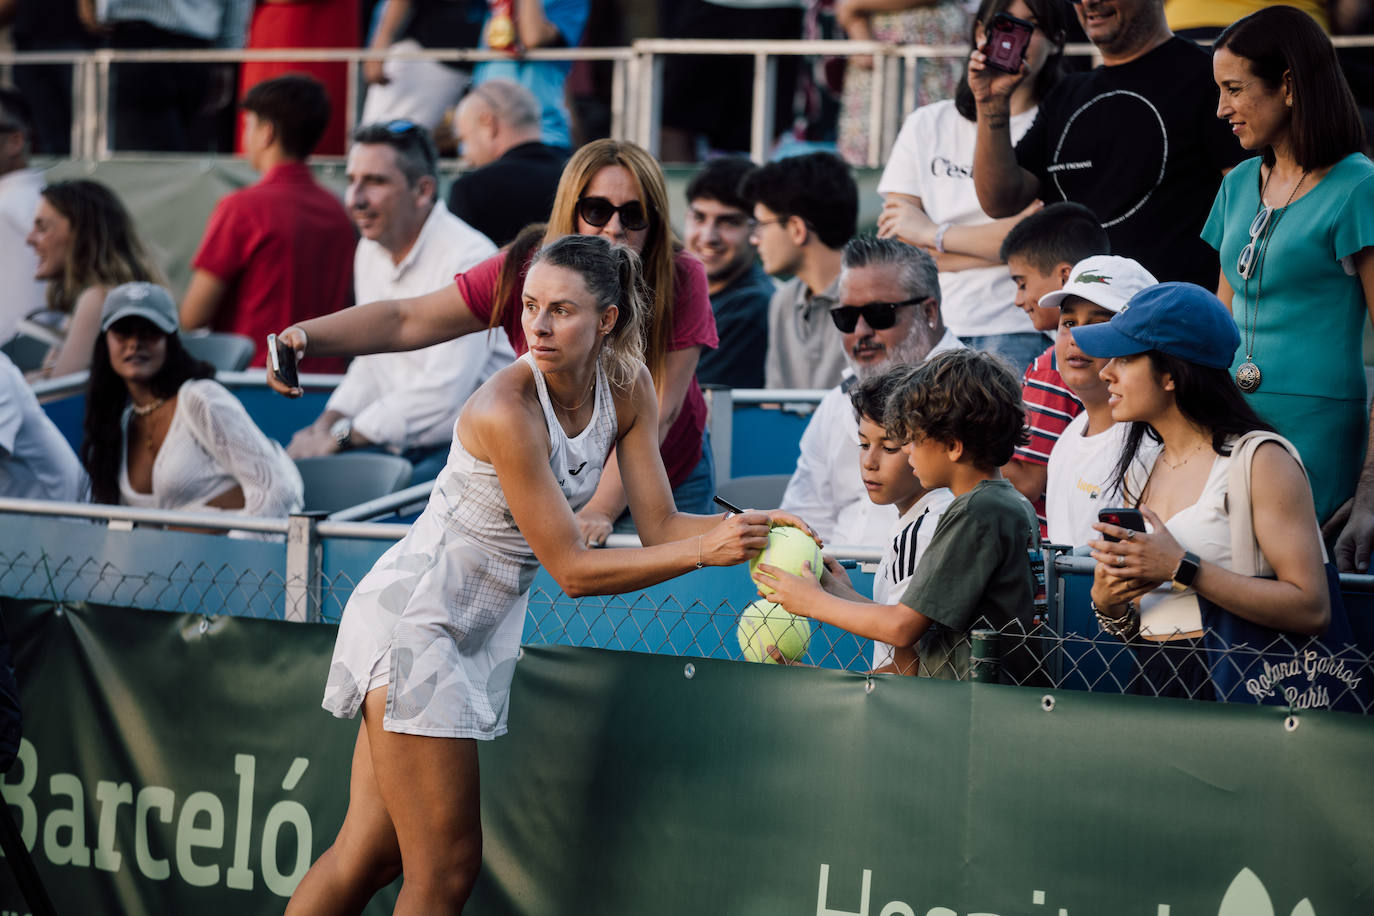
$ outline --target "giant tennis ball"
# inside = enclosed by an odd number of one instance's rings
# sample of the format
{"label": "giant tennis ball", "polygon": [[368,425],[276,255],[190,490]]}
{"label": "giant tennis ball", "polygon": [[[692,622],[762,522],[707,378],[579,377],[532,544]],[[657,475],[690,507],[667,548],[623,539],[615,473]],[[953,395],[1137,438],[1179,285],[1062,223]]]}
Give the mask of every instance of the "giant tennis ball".
{"label": "giant tennis ball", "polygon": [[811,634],[810,622],[806,618],[794,616],[777,604],[760,598],[747,606],[741,613],[737,630],[738,641],[745,658],[751,662],[778,663],[768,650],[769,646],[775,646],[778,652],[789,661],[796,661],[805,653]]}
{"label": "giant tennis ball", "polygon": [[[749,564],[751,577],[755,572],[759,563],[764,563],[800,576],[805,576],[804,563],[811,563],[811,573],[819,582],[823,569],[823,557],[820,549],[812,537],[797,527],[779,525],[771,528],[767,546]],[[756,581],[759,592],[764,595],[772,594],[774,588]]]}

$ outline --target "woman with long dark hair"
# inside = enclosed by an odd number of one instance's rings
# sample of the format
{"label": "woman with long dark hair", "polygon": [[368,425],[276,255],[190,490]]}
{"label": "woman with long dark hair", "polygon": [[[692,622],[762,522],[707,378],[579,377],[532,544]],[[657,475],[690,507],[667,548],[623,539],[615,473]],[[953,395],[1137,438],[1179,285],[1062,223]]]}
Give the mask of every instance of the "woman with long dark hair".
{"label": "woman with long dark hair", "polygon": [[67,316],[58,330],[64,335],[63,343],[51,350],[40,373],[45,376],[58,376],[87,369],[100,326],[100,317],[105,296],[113,286],[136,281],[163,282],[160,274],[138,237],[132,219],[118,197],[107,187],[90,179],[56,182],[44,187],[27,242],[40,260],[35,278],[48,281],[47,306],[54,312]]}
{"label": "woman with long dark hair", "polygon": [[[704,268],[681,244],[670,224],[666,183],[660,166],[647,152],[631,143],[603,138],[579,148],[563,170],[548,227],[528,228],[509,248],[456,278],[455,283],[422,297],[365,304],[291,326],[278,336],[301,355],[349,355],[415,349],[490,328],[503,328],[518,355],[529,349],[521,324],[520,293],[535,248],[569,234],[602,236],[640,256],[649,308],[645,329],[645,360],[655,384],[659,405],[657,434],[676,505],[683,511],[710,512],[715,471],[704,439],[706,407],[694,373],[701,348],[718,345]],[[613,461],[603,478],[603,487],[578,515],[589,544],[603,543],[628,502]],[[269,383],[285,394],[289,392],[269,371]]]}
{"label": "woman with long dark hair", "polygon": [[163,509],[233,509],[254,516],[283,517],[300,508],[303,488],[299,473],[279,445],[264,436],[235,396],[213,380],[214,368],[192,357],[180,343],[176,308],[166,288],[142,281],[117,286],[105,297],[91,363],[80,457],[89,476],[93,502]]}
{"label": "woman with long dark hair", "polygon": [[[1101,522],[1094,526],[1105,538],[1090,542],[1097,563],[1091,597],[1103,627],[1133,642],[1141,665],[1133,692],[1212,699],[1199,595],[1250,622],[1289,633],[1320,634],[1331,619],[1328,587],[1310,487],[1302,465],[1281,442],[1264,441],[1252,452],[1250,506],[1233,505],[1229,497],[1233,448],[1246,433],[1271,430],[1246,402],[1227,374],[1241,335],[1218,298],[1191,283],[1167,283],[1145,288],[1109,323],[1073,328],[1074,344],[1087,355],[1110,360],[1100,375],[1107,382],[1113,420],[1131,424],[1115,476],[1127,506],[1138,507],[1149,530],[1141,533]],[[1232,544],[1232,513],[1250,512],[1265,578],[1233,571],[1233,560],[1246,545]],[[1161,445],[1152,457],[1137,455],[1146,436]]]}
{"label": "woman with long dark hair", "polygon": [[[453,449],[422,517],[357,586],[343,613],[323,706],[339,718],[363,716],[353,760],[348,811],[337,839],[304,877],[287,909],[288,914],[359,913],[376,890],[405,872],[395,913],[460,913],[481,867],[481,837],[477,743],[506,733],[509,697],[531,581],[541,564],[571,597],[643,588],[708,565],[736,565],[766,546],[770,522],[801,524],[785,513],[697,516],[676,511],[660,455],[655,386],[643,359],[645,305],[637,255],[628,247],[585,235],[568,235],[540,249],[525,274],[518,315],[528,350],[469,397],[456,424]],[[590,551],[573,513],[597,491],[613,447],[645,548]]]}
{"label": "woman with long dark hair", "polygon": [[1251,407],[1297,446],[1310,473],[1319,518],[1336,529],[1345,517],[1332,518],[1360,485],[1356,511],[1336,553],[1346,568],[1364,567],[1374,523],[1374,453],[1366,454],[1369,419],[1361,343],[1365,315],[1374,320],[1374,166],[1366,156],[1363,124],[1329,39],[1306,13],[1276,5],[1256,12],[1229,26],[1213,45],[1213,72],[1220,94],[1217,116],[1229,122],[1243,149],[1259,154],[1237,166],[1224,180],[1201,236],[1220,254],[1219,298],[1230,307],[1243,336],[1230,371]]}
{"label": "woman with long dark hair", "polygon": [[[886,199],[878,224],[880,237],[896,237],[927,249],[938,261],[944,322],[967,344],[1005,357],[1020,372],[1046,349],[1049,341],[1014,304],[1016,289],[1000,259],[1001,241],[1024,214],[995,221],[983,214],[972,181],[972,163],[977,131],[975,102],[965,73],[954,98],[918,108],[905,120],[877,189]],[[1010,99],[1013,143],[1034,121],[1040,100],[1058,81],[1067,20],[1067,8],[1056,0],[983,0],[973,26],[971,38],[974,49],[984,47],[993,18],[1004,12],[1034,25],[1023,67],[1026,75]]]}

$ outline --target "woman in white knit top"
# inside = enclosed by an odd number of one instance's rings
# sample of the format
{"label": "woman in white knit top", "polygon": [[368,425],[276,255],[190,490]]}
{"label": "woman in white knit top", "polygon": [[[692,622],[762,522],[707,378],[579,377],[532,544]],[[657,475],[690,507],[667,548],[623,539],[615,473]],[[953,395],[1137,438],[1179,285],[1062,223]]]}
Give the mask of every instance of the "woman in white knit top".
{"label": "woman in white knit top", "polygon": [[254,516],[282,517],[301,507],[303,487],[300,475],[281,447],[263,434],[234,395],[213,380],[214,368],[191,357],[180,344],[176,308],[166,288],[143,282],[118,285],[106,296],[92,359],[81,458],[90,477],[93,502],[163,509],[235,509]]}

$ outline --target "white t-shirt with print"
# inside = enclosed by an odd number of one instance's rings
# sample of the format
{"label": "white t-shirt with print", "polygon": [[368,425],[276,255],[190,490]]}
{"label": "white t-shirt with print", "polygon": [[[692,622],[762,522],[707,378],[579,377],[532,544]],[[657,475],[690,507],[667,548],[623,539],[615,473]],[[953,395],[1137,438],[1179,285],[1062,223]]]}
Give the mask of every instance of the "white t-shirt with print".
{"label": "white t-shirt with print", "polygon": [[[873,600],[879,605],[890,605],[898,603],[905,592],[921,558],[929,544],[943,512],[953,499],[953,494],[945,487],[927,493],[896,520],[891,532],[891,539],[886,543],[875,574],[873,588]],[[876,669],[893,662],[893,647],[885,642],[873,640],[873,668]]]}
{"label": "white t-shirt with print", "polygon": [[[1099,537],[1092,526],[1098,519],[1098,510],[1105,508],[1120,507],[1122,496],[1112,481],[1129,429],[1128,423],[1115,423],[1107,430],[1092,436],[1085,436],[1089,414],[1084,412],[1075,417],[1064,430],[1052,449],[1048,463],[1045,501],[1050,543],[1079,546]],[[1150,443],[1142,441],[1141,452],[1146,451]]]}
{"label": "white t-shirt with print", "polygon": [[[880,194],[896,193],[919,197],[928,216],[937,223],[971,226],[992,222],[979,205],[971,176],[977,125],[963,118],[949,99],[918,108],[903,123],[877,188]],[[1035,333],[1029,317],[1013,303],[1017,292],[1005,266],[939,273],[943,317],[947,326],[960,337],[1010,333]],[[1014,145],[1035,120],[1035,107],[1010,118],[1010,133]]]}

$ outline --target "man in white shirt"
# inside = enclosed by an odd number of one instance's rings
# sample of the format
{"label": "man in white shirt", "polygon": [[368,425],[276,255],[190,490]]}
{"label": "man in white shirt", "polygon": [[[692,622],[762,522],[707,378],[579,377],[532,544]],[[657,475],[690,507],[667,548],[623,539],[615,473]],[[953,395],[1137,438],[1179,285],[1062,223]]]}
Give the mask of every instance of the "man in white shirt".
{"label": "man in white shirt", "polygon": [[[437,154],[427,131],[409,121],[360,127],[347,160],[348,189],[345,201],[362,237],[355,251],[354,280],[357,302],[409,297],[433,291],[496,252],[492,241],[450,213],[438,197]],[[369,355],[354,359],[319,419],[295,434],[287,450],[295,458],[325,455],[346,449],[379,448],[407,457],[415,466],[414,481],[431,480],[443,466],[452,438],[453,425],[466,398],[491,375],[515,357],[503,333],[468,335],[418,351]]]}
{"label": "man in white shirt", "polygon": [[925,252],[897,240],[860,236],[845,244],[838,286],[838,305],[831,310],[831,319],[842,336],[844,357],[848,365],[844,380],[825,395],[802,435],[799,461],[783,497],[781,508],[803,517],[828,545],[882,548],[897,517],[894,507],[872,504],[860,475],[858,424],[848,393],[855,380],[873,376],[899,365],[918,365],[930,355],[964,346],[945,326],[941,317],[938,275],[934,261]]}
{"label": "man in white shirt", "polygon": [[0,344],[13,337],[19,321],[29,314],[44,307],[46,284],[35,279],[38,261],[35,253],[24,241],[30,232],[44,182],[40,172],[28,167],[32,130],[31,112],[23,97],[12,89],[0,88],[0,281],[6,293],[0,300]]}
{"label": "man in white shirt", "polygon": [[66,440],[40,407],[28,383],[7,356],[0,354],[0,497],[68,501],[85,501],[88,488],[87,476]]}

